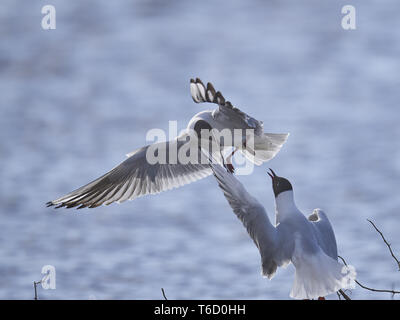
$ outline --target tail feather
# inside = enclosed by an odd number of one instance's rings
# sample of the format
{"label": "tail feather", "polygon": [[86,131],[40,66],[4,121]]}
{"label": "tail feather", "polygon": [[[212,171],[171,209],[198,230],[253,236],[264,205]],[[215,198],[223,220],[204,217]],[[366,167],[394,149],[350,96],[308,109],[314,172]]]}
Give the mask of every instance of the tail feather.
{"label": "tail feather", "polygon": [[264,139],[275,145],[282,146],[287,140],[289,136],[289,133],[280,134],[276,133],[264,133]]}
{"label": "tail feather", "polygon": [[242,153],[251,161],[257,165],[261,165],[263,163],[270,160],[275,157],[278,152],[279,152],[283,145],[287,140],[289,135],[288,133],[284,134],[264,133],[262,137],[255,137],[254,146],[254,150],[242,150]]}
{"label": "tail feather", "polygon": [[290,295],[292,298],[299,299],[313,299],[331,294],[343,289],[353,289],[355,285],[356,272],[353,266],[345,266],[328,256],[320,249],[316,254],[307,257],[303,255],[293,259],[293,263],[296,269],[295,276],[295,280]]}

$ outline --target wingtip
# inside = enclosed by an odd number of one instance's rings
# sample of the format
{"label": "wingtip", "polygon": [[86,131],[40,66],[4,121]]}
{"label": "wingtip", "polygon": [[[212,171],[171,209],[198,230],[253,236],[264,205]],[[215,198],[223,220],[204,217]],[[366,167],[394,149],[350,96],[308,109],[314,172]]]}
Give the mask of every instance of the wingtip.
{"label": "wingtip", "polygon": [[290,135],[290,133],[285,133],[285,138],[283,143],[286,143]]}
{"label": "wingtip", "polygon": [[190,78],[190,83],[194,83],[195,84],[199,83],[203,85],[204,87],[204,85],[200,78],[198,77],[194,78],[196,79]]}
{"label": "wingtip", "polygon": [[50,201],[46,203],[46,207],[49,207],[54,206],[54,203],[51,201]]}
{"label": "wingtip", "polygon": [[219,105],[224,105],[225,103],[225,99],[221,93],[220,91],[217,91],[215,95],[215,99],[216,103],[221,104]]}

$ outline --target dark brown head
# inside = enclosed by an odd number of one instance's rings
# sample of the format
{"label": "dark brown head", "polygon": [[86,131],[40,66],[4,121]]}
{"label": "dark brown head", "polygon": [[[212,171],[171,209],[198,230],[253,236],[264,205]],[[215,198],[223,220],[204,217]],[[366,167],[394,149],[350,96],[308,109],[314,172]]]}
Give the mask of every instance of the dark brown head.
{"label": "dark brown head", "polygon": [[273,170],[271,169],[270,168],[271,173],[269,172],[266,173],[271,177],[272,181],[272,185],[275,196],[276,197],[281,193],[285,191],[292,190],[293,190],[293,188],[290,182],[286,179],[282,177],[277,176]]}

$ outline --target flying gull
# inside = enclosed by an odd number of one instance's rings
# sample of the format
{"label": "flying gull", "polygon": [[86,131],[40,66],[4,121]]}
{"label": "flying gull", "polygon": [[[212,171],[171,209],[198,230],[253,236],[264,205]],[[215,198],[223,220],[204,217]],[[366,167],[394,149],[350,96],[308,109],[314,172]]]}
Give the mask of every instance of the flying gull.
{"label": "flying gull", "polygon": [[[170,150],[176,150],[176,154],[187,145],[187,141],[193,132],[200,138],[194,142],[196,147],[202,143],[202,130],[242,129],[243,135],[241,142],[227,159],[223,160],[222,151],[227,147],[233,147],[233,139],[231,145],[227,145],[227,141],[217,149],[222,158],[222,162],[233,172],[233,168],[229,159],[237,149],[254,163],[259,165],[275,156],[287,140],[288,134],[263,133],[263,123],[257,120],[235,107],[230,102],[226,100],[220,92],[215,90],[211,82],[205,86],[199,78],[190,80],[190,91],[194,102],[199,103],[207,102],[217,104],[217,108],[213,110],[203,111],[192,117],[183,133],[173,140],[165,142],[160,142],[140,148],[128,154],[128,158],[110,171],[93,181],[55,200],[48,202],[48,206],[72,208],[94,208],[104,204],[108,205],[114,202],[120,203],[127,200],[131,200],[147,194],[155,194],[190,183],[208,176],[212,174],[208,161],[202,162],[200,158],[205,152],[199,152],[199,159],[184,164],[178,157],[175,162],[169,161]],[[150,148],[156,149],[160,152],[164,151],[167,162],[148,163],[148,152]],[[249,136],[245,135],[247,129],[251,129],[254,134]],[[211,143],[208,136],[207,144],[218,143],[213,138]]]}

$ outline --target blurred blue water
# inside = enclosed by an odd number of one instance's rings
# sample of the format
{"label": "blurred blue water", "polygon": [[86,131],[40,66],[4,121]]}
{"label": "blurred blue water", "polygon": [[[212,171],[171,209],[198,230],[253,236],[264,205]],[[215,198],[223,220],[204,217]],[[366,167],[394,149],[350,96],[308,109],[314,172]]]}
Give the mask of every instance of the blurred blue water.
{"label": "blurred blue water", "polygon": [[[213,83],[232,102],[255,117],[264,120],[266,132],[291,132],[289,140],[277,157],[248,176],[240,177],[245,186],[265,205],[272,219],[274,211],[272,191],[265,174],[268,165],[293,182],[298,206],[307,213],[320,206],[328,213],[336,232],[340,254],[357,268],[360,281],[372,287],[400,288],[399,273],[384,244],[365,219],[370,217],[382,229],[396,251],[400,252],[399,226],[400,130],[399,121],[400,21],[397,16],[399,1],[386,1],[384,6],[377,2],[351,1],[357,10],[357,31],[344,31],[340,26],[342,1],[319,2],[265,1],[186,2],[153,0],[119,1],[50,1],[57,8],[57,30],[41,30],[41,8],[47,1],[3,0],[0,5],[0,111],[0,178],[0,299],[33,298],[32,281],[40,279],[42,265],[55,265],[57,274],[57,290],[39,291],[40,299],[160,299],[162,286],[170,299],[287,299],[293,280],[293,267],[281,270],[271,282],[261,277],[258,252],[211,177],[183,188],[117,205],[88,210],[53,210],[44,207],[45,203],[99,176],[125,158],[124,154],[145,144],[146,131],[153,128],[168,129],[168,120],[176,120],[183,129],[191,116],[204,108],[193,103],[189,94],[188,78],[198,76]],[[352,298],[391,298],[357,289],[352,292]]]}

